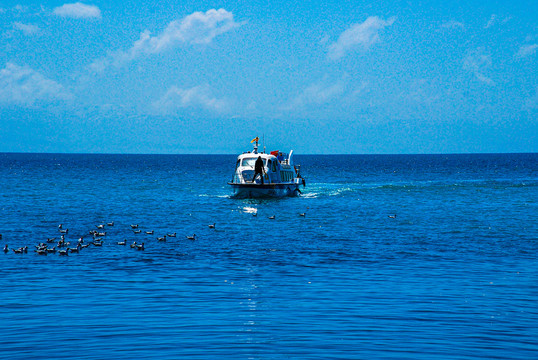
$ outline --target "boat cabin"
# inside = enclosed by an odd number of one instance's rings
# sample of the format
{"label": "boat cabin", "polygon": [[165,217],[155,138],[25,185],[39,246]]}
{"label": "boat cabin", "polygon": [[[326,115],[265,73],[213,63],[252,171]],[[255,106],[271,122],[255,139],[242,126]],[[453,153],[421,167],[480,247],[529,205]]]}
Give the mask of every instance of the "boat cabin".
{"label": "boat cabin", "polygon": [[[278,151],[274,151],[269,154],[265,153],[249,152],[239,155],[237,160],[234,174],[233,183],[251,183],[255,173],[255,163],[259,156],[261,157],[264,165],[264,183],[294,183],[296,178],[300,177],[299,171],[299,167],[293,166],[293,150],[289,155]],[[261,183],[259,176],[254,183]]]}

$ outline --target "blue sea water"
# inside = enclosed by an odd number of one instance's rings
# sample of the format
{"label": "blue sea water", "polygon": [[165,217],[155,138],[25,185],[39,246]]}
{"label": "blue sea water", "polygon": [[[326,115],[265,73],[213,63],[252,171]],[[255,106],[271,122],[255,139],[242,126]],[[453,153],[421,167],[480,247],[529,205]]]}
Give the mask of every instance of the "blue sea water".
{"label": "blue sea water", "polygon": [[[28,254],[0,253],[0,359],[481,359],[538,359],[538,154],[296,156],[307,182],[301,197],[275,200],[242,200],[230,198],[228,185],[235,163],[234,155],[121,155],[0,154],[0,247],[30,246]],[[89,242],[88,231],[110,221],[102,247],[92,246],[67,256],[35,254],[34,246],[50,237],[59,238],[58,225],[70,229],[66,238],[74,244],[81,235]],[[146,244],[144,252],[115,244],[124,239]],[[178,235],[160,243],[156,238],[175,231]],[[129,225],[138,224],[143,232],[135,235]],[[185,237],[196,233],[195,242]]]}

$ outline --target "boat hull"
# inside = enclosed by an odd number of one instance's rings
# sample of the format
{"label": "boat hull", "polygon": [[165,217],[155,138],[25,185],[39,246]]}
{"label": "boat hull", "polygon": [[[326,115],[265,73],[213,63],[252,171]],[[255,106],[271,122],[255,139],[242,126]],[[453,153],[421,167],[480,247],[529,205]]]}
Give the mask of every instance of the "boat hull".
{"label": "boat hull", "polygon": [[292,183],[279,183],[263,184],[251,183],[228,183],[232,188],[233,192],[232,197],[237,198],[278,198],[296,196],[300,194],[299,185]]}

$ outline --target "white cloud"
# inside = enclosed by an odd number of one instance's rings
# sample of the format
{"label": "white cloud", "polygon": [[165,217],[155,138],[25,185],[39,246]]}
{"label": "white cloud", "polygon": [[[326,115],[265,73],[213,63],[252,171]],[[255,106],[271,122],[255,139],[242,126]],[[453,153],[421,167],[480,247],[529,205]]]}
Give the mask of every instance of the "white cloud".
{"label": "white cloud", "polygon": [[75,3],[65,4],[62,6],[54,8],[53,13],[59,16],[65,17],[76,18],[101,18],[101,13],[100,9],[96,6],[92,5],[88,5],[79,2]]}
{"label": "white cloud", "polygon": [[367,51],[371,46],[379,41],[379,32],[386,27],[392,25],[395,20],[394,16],[385,21],[376,16],[372,16],[367,18],[363,23],[356,24],[347,29],[339,36],[338,40],[330,45],[328,55],[331,60],[336,60],[342,57],[350,50],[354,48],[359,47]]}
{"label": "white cloud", "polygon": [[196,12],[181,19],[170,22],[161,34],[154,36],[147,30],[141,33],[140,37],[129,50],[116,52],[105,58],[99,59],[92,64],[91,68],[97,71],[101,71],[110,66],[118,67],[125,63],[134,59],[144,54],[151,54],[158,53],[183,43],[192,44],[209,44],[215,37],[241,25],[234,21],[232,13],[222,9],[217,10],[212,9],[205,12]]}
{"label": "white cloud", "polygon": [[215,97],[209,85],[202,85],[189,88],[185,88],[185,89],[174,86],[171,87],[162,98],[152,104],[154,108],[159,113],[167,114],[174,113],[183,108],[199,108],[215,112],[220,112],[225,111],[228,105],[226,100]]}
{"label": "white cloud", "polygon": [[476,77],[479,81],[491,86],[494,86],[495,84],[495,83],[492,79],[481,73],[477,72],[475,74]]}
{"label": "white cloud", "polygon": [[306,88],[303,92],[298,99],[298,103],[303,104],[322,104],[327,102],[334,98],[343,94],[344,90],[344,86],[343,82],[337,82],[337,83],[326,85],[318,84],[314,84]]}
{"label": "white cloud", "polygon": [[442,28],[451,29],[464,29],[465,27],[465,26],[462,22],[454,21],[456,20],[452,20],[447,22],[446,22],[441,25]]}
{"label": "white cloud", "polygon": [[538,48],[538,44],[527,44],[529,45],[525,45],[521,46],[515,56],[518,58],[521,58],[534,55],[536,52]]}
{"label": "white cloud", "polygon": [[39,101],[47,101],[64,100],[68,99],[72,96],[65,90],[63,86],[54,81],[47,78],[38,72],[26,66],[22,67],[12,63],[7,63],[6,67],[0,70],[0,103],[23,105],[32,105]]}
{"label": "white cloud", "polygon": [[315,106],[326,104],[335,99],[339,98],[344,94],[345,88],[345,83],[342,79],[333,83],[329,83],[328,81],[312,84],[307,87],[297,96],[281,109],[288,110],[286,111],[299,109],[307,107],[311,105],[317,105]]}
{"label": "white cloud", "polygon": [[463,62],[463,68],[468,71],[472,72],[475,76],[477,80],[491,86],[495,85],[495,82],[484,74],[492,67],[492,60],[490,55],[486,53],[482,47],[469,53],[466,57]]}
{"label": "white cloud", "polygon": [[485,27],[486,29],[491,27],[495,24],[497,20],[497,16],[496,14],[492,14]]}
{"label": "white cloud", "polygon": [[526,100],[525,105],[527,109],[534,110],[538,109],[538,85],[535,89],[535,93]]}
{"label": "white cloud", "polygon": [[40,29],[39,28],[38,26],[30,24],[26,24],[18,22],[14,22],[13,25],[14,28],[22,32],[26,35],[32,35],[38,33]]}
{"label": "white cloud", "polygon": [[18,5],[14,6],[12,10],[15,12],[20,13],[26,12],[28,9],[28,7],[26,6],[22,6],[24,5],[16,4]]}
{"label": "white cloud", "polygon": [[487,29],[497,25],[498,24],[505,24],[513,18],[510,16],[504,17],[506,18],[500,19],[496,14],[492,14],[486,25],[483,27]]}
{"label": "white cloud", "polygon": [[417,103],[429,105],[436,102],[440,99],[440,95],[438,94],[432,81],[420,78],[421,79],[414,79],[409,85],[409,89],[405,93],[405,98],[413,101]]}

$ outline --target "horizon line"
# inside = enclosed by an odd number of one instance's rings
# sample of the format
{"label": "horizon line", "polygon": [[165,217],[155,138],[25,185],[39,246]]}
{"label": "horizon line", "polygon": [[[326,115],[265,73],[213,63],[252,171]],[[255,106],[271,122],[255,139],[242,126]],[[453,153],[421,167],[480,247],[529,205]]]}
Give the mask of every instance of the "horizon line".
{"label": "horizon line", "polygon": [[[13,154],[56,155],[141,155],[172,156],[176,155],[181,156],[187,155],[204,156],[235,156],[248,152],[236,153],[131,153],[109,152],[33,152],[11,151],[0,151],[0,154]],[[456,152],[440,153],[434,152],[436,153],[324,153],[302,153],[298,156],[386,156],[409,155],[413,156],[420,155],[509,155],[538,154],[538,152]],[[295,152],[294,155],[298,155]]]}

